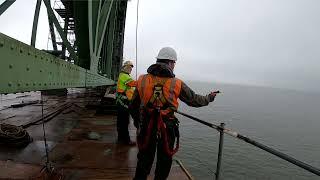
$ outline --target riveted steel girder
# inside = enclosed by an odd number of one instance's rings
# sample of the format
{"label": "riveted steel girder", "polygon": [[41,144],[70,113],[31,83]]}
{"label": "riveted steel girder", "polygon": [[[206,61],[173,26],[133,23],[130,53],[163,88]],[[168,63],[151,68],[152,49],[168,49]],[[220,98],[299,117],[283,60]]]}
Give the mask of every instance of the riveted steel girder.
{"label": "riveted steel girder", "polygon": [[110,14],[112,11],[112,9],[115,9],[114,2],[116,0],[95,0],[93,1],[88,1],[88,7],[89,25],[90,53],[91,55],[90,70],[96,72],[98,69],[98,63],[100,56],[103,43],[106,32]]}
{"label": "riveted steel girder", "polygon": [[114,44],[115,31],[115,27],[117,19],[118,9],[118,2],[115,7],[116,8],[113,8],[111,13],[110,16],[110,20],[108,25],[109,25],[107,37],[107,56],[105,60],[106,67],[105,71],[106,70],[105,74],[107,74],[107,77],[110,78],[111,78],[111,72],[113,56]]}
{"label": "riveted steel girder", "polygon": [[[98,57],[100,55],[103,41],[103,38],[106,32],[107,26],[109,19],[110,15],[112,11],[115,12],[116,6],[114,5],[114,1],[116,0],[112,0],[108,1],[109,0],[105,1],[102,7],[100,16],[99,21],[100,21],[97,28],[98,28],[98,35],[96,41],[97,41],[97,45],[95,48],[95,52]],[[113,20],[115,19],[110,19]]]}
{"label": "riveted steel girder", "polygon": [[114,84],[114,81],[80,67],[67,62],[45,52],[34,48],[7,36],[1,33],[0,34],[0,55],[1,59],[0,64],[0,70],[1,74],[0,79],[0,93],[12,93],[29,91],[77,87],[86,87],[108,85]]}
{"label": "riveted steel girder", "polygon": [[41,3],[42,0],[37,0],[35,11],[33,25],[32,31],[31,42],[31,46],[35,47],[36,38],[38,23],[39,15],[40,11]]}
{"label": "riveted steel girder", "polygon": [[55,16],[50,4],[50,0],[43,0],[43,1],[46,6],[48,14],[49,19],[53,22],[60,36],[63,41],[63,42],[67,48],[69,52],[71,57],[75,60],[77,60],[77,56],[74,49],[69,42],[67,38],[67,36],[64,32],[57,19]]}

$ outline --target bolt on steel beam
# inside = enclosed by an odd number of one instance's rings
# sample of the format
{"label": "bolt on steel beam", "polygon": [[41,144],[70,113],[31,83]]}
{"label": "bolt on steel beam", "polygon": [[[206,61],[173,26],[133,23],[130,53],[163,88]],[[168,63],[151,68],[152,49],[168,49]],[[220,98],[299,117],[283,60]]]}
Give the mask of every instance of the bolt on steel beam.
{"label": "bolt on steel beam", "polygon": [[0,33],[0,55],[1,53],[0,70],[1,74],[0,79],[0,93],[11,93],[40,90],[55,89],[78,87],[87,87],[109,85],[114,85],[114,81],[75,65],[67,62],[50,54],[32,47]]}

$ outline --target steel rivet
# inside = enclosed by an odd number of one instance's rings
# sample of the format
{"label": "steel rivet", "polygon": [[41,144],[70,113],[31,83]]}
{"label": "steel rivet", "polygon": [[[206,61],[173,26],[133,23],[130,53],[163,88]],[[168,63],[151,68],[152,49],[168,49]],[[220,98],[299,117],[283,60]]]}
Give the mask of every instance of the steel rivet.
{"label": "steel rivet", "polygon": [[28,86],[28,83],[26,83],[26,86]]}
{"label": "steel rivet", "polygon": [[11,46],[10,49],[13,50],[14,48],[15,47]]}
{"label": "steel rivet", "polygon": [[19,83],[16,85],[21,86],[21,84]]}
{"label": "steel rivet", "polygon": [[26,70],[29,71],[30,70],[27,66]]}
{"label": "steel rivet", "polygon": [[46,86],[48,84],[45,83],[44,85]]}
{"label": "steel rivet", "polygon": [[36,86],[36,83],[33,83],[33,86]]}
{"label": "steel rivet", "polygon": [[31,55],[30,51],[29,53],[28,51],[28,55]]}
{"label": "steel rivet", "polygon": [[23,51],[24,50],[20,49],[20,53],[23,53]]}
{"label": "steel rivet", "polygon": [[3,47],[4,45],[4,43],[2,42],[0,42],[0,47]]}
{"label": "steel rivet", "polygon": [[9,69],[12,69],[14,67],[11,65],[9,65]]}
{"label": "steel rivet", "polygon": [[40,74],[42,71],[43,70],[40,70]]}
{"label": "steel rivet", "polygon": [[11,87],[13,85],[10,83],[8,83],[8,86]]}

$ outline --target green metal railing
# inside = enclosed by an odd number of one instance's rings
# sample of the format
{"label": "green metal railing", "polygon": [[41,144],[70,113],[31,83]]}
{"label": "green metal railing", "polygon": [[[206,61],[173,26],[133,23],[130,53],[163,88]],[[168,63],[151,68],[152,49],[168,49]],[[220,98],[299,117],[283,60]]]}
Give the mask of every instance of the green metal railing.
{"label": "green metal railing", "polygon": [[176,112],[188,118],[189,118],[198,122],[214,129],[215,129],[220,132],[219,145],[218,157],[216,170],[215,175],[215,180],[219,180],[220,176],[221,163],[222,153],[223,148],[224,134],[227,134],[238,139],[243,140],[243,141],[259,148],[270,153],[295,165],[306,170],[319,176],[320,176],[320,169],[317,168],[298,160],[290,156],[272,148],[253,140],[230,129],[225,128],[225,124],[221,123],[220,125],[216,125],[205,121],[187,114],[179,111]]}

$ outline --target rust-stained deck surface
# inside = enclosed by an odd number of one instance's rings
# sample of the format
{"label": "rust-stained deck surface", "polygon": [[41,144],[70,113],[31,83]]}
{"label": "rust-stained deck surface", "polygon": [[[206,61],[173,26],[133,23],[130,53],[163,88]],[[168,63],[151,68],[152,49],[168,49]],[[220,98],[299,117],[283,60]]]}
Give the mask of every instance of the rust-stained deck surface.
{"label": "rust-stained deck surface", "polygon": [[[44,114],[47,114],[58,109],[66,103],[70,103],[70,107],[65,109],[59,114],[45,124],[46,128],[50,162],[58,174],[58,175],[51,179],[58,179],[58,176],[63,175],[64,179],[117,179],[121,180],[132,179],[135,171],[137,148],[134,146],[129,146],[121,145],[116,143],[116,116],[112,115],[96,115],[96,110],[90,110],[84,107],[88,104],[98,104],[99,98],[88,92],[85,94],[75,91],[66,97],[50,96],[44,96]],[[0,179],[44,179],[44,175],[40,172],[45,162],[45,151],[43,139],[42,125],[35,125],[27,128],[34,141],[26,147],[21,149],[8,148],[0,145]],[[39,103],[19,108],[7,108],[12,104],[19,103],[23,101],[40,100],[40,93],[32,92],[28,93],[11,95],[2,95],[0,103],[0,123],[7,123],[17,125],[22,125],[33,121],[41,116],[41,104]],[[175,161],[168,179],[176,179],[183,180],[188,178]],[[92,140],[87,136],[91,133],[98,133],[99,137],[97,140]],[[135,131],[131,123],[130,128],[130,133],[134,139]],[[153,179],[153,171],[149,179]]]}

